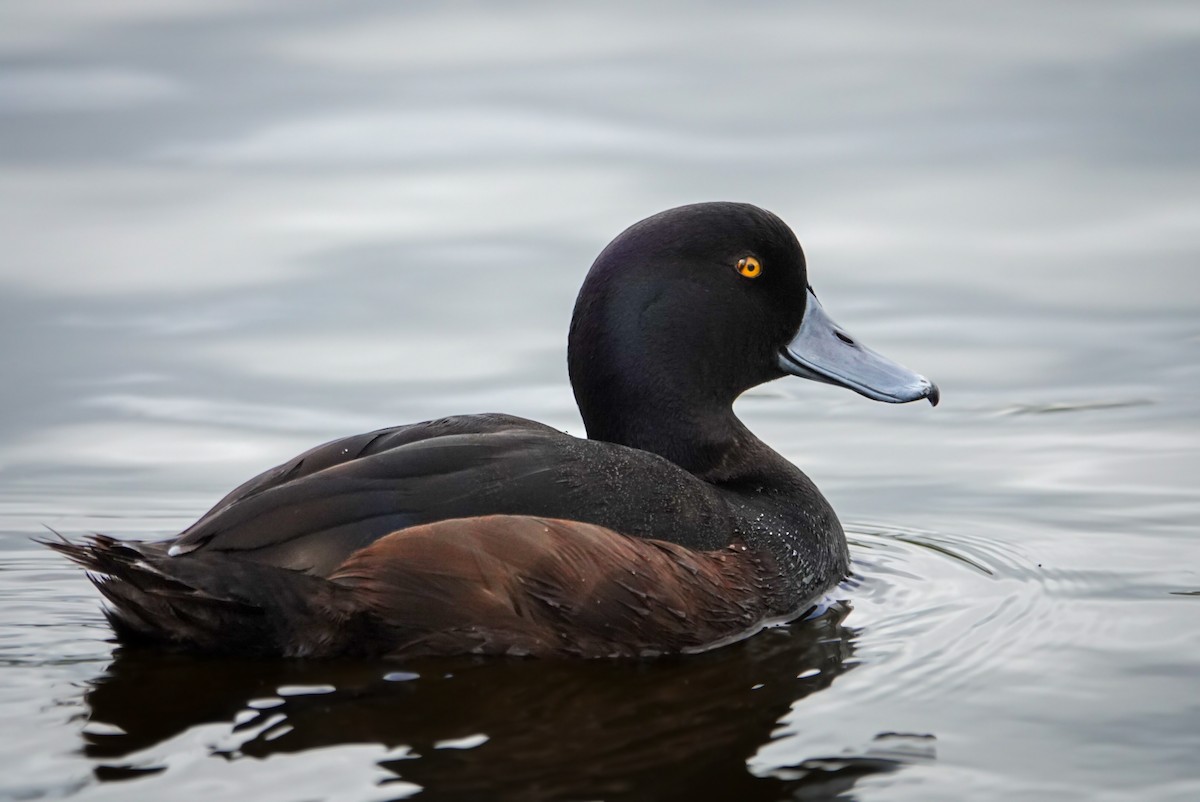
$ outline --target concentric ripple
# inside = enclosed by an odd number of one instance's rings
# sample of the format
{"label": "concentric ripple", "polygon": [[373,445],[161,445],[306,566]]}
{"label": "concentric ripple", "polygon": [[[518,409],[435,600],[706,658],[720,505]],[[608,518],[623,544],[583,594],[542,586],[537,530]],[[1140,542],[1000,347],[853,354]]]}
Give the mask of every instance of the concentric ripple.
{"label": "concentric ripple", "polygon": [[949,688],[982,684],[990,666],[1017,651],[1053,617],[1053,599],[1046,594],[1040,567],[1016,545],[977,534],[951,533],[873,523],[857,522],[846,526],[853,560],[853,575],[841,586],[855,612],[848,620],[860,630],[859,653],[866,663],[888,667],[886,679],[867,690],[873,694],[939,695]]}

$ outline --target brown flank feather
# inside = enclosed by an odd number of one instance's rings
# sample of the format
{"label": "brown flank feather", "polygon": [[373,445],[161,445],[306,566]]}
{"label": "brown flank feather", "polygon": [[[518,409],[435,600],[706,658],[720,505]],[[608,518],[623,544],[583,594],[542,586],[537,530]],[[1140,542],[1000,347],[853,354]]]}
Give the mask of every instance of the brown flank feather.
{"label": "brown flank feather", "polygon": [[167,557],[164,544],[125,542],[98,535],[83,543],[53,542],[47,544],[88,569],[95,584],[114,607],[106,613],[119,637],[126,642],[148,641],[196,651],[287,656],[492,654],[595,657],[642,656],[700,650],[752,633],[769,614],[763,590],[772,569],[740,544],[713,551],[695,551],[663,541],[628,537],[599,526],[558,519],[499,515],[439,521],[394,532],[353,553],[326,578],[220,553]]}

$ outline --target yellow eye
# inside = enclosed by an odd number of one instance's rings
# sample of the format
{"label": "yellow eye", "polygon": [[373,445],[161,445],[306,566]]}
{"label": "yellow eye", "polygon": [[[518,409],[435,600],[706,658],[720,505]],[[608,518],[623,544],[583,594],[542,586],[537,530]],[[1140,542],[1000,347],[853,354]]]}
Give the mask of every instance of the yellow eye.
{"label": "yellow eye", "polygon": [[751,256],[739,259],[736,265],[736,269],[742,276],[753,279],[761,275],[762,271],[762,266],[757,258]]}

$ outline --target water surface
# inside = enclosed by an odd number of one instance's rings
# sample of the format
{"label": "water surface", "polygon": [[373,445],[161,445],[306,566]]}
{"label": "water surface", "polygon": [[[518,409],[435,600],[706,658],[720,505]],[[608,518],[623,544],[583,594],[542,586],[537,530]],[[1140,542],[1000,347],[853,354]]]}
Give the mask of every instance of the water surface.
{"label": "water surface", "polygon": [[[1191,800],[1200,798],[1200,287],[1199,12],[1194,3],[820,4],[416,4],[138,0],[116,4],[3,3],[0,42],[0,574],[0,799],[160,800],[229,794],[262,800],[511,799]],[[509,411],[581,433],[565,373],[565,333],[574,294],[595,253],[627,224],[673,204],[714,199],[749,200],[783,215],[806,244],[812,281],[830,314],[867,342],[940,382],[942,406],[888,407],[812,382],[780,381],[747,394],[737,411],[761,437],[806,470],[836,505],[850,535],[855,570],[821,615],[696,658],[621,664],[470,660],[319,664],[204,660],[122,651],[109,641],[96,594],[78,571],[29,540],[53,530],[154,538],[179,531],[237,482],[324,439],[454,412]]]}

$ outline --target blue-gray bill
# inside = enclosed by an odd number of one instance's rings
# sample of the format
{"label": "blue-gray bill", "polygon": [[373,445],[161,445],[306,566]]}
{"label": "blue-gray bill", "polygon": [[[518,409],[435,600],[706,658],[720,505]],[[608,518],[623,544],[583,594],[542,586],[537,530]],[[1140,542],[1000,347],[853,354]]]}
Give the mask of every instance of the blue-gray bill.
{"label": "blue-gray bill", "polygon": [[940,396],[937,386],[929,380],[863,345],[839,326],[828,316],[810,288],[807,295],[807,306],[801,325],[791,342],[779,353],[779,368],[790,374],[851,389],[871,399],[892,403],[904,403],[926,398],[936,407]]}

